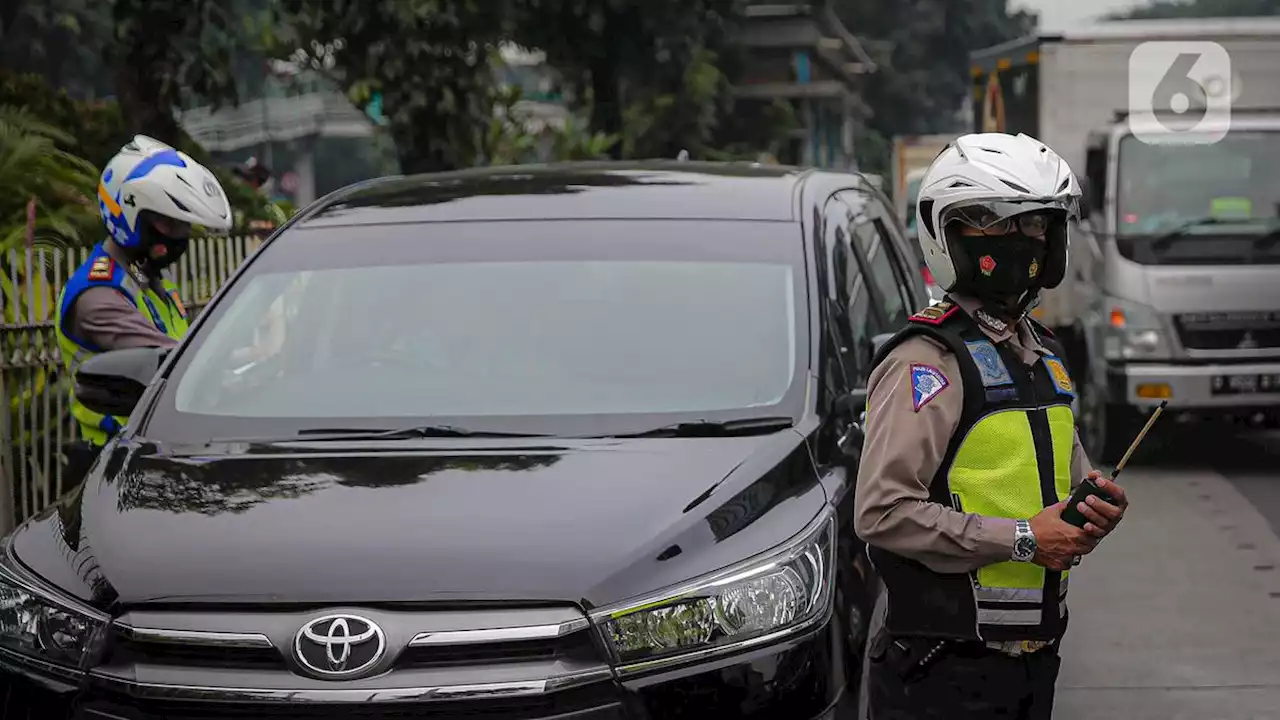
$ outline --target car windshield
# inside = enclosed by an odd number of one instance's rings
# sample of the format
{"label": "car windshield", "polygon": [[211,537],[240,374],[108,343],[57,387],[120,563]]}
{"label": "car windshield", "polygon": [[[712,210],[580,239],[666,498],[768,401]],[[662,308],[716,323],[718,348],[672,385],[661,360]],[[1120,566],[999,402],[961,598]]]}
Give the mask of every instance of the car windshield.
{"label": "car windshield", "polygon": [[1166,233],[1204,218],[1211,218],[1220,222],[1207,222],[1187,231],[1191,234],[1222,236],[1228,224],[1232,233],[1265,233],[1280,214],[1280,131],[1256,131],[1236,130],[1213,144],[1152,144],[1132,136],[1124,138],[1119,146],[1118,199],[1118,235],[1148,235]]}
{"label": "car windshield", "polygon": [[802,242],[798,228],[785,223],[564,221],[556,222],[368,226],[293,230],[275,238],[214,307],[178,361],[146,431],[149,437],[180,435],[182,440],[289,435],[322,428],[391,429],[417,423],[544,434],[634,431],[680,421],[778,416],[797,395],[807,356]]}

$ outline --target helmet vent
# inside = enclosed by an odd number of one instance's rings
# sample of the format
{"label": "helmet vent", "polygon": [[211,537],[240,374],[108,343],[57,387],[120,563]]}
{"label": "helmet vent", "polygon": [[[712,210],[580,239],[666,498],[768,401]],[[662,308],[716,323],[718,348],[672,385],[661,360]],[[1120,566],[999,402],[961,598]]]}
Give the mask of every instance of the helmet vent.
{"label": "helmet vent", "polygon": [[191,212],[191,210],[175,197],[171,194],[166,192],[166,194],[169,198],[175,205],[178,209],[184,212]]}
{"label": "helmet vent", "polygon": [[1062,192],[1068,189],[1070,182],[1070,177],[1064,179],[1058,189],[1058,192]]}
{"label": "helmet vent", "polygon": [[947,187],[949,189],[954,188],[958,188],[975,187],[972,184],[964,181],[957,180]]}
{"label": "helmet vent", "polygon": [[1019,192],[1026,193],[1032,192],[1029,189],[1015,183],[1002,179],[1005,184],[1011,188]]}
{"label": "helmet vent", "polygon": [[997,154],[1007,154],[1003,151],[998,149],[985,147],[981,147],[980,149],[986,152]]}

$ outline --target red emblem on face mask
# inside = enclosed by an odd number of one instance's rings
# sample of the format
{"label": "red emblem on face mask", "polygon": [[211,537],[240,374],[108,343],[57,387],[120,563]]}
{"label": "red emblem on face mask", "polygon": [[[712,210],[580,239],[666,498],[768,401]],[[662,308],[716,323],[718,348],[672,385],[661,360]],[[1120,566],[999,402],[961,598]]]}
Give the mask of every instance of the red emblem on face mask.
{"label": "red emblem on face mask", "polygon": [[990,255],[985,255],[979,258],[979,267],[983,275],[990,276],[996,267],[997,263]]}

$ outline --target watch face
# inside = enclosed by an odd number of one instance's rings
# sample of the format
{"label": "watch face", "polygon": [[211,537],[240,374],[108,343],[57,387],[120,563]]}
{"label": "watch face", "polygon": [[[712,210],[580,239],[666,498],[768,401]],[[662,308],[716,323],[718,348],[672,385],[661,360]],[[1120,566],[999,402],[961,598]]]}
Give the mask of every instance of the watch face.
{"label": "watch face", "polygon": [[1015,544],[1015,552],[1018,557],[1030,557],[1034,555],[1036,549],[1036,545],[1034,540],[1028,537],[1018,538]]}

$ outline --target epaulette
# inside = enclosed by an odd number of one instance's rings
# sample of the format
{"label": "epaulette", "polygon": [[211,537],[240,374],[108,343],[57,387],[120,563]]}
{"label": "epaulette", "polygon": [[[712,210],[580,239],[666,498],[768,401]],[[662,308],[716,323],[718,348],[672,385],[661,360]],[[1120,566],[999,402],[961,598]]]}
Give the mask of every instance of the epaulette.
{"label": "epaulette", "polygon": [[100,256],[94,260],[90,268],[87,278],[90,281],[109,281],[113,279],[115,268],[115,263],[112,258],[105,256]]}
{"label": "epaulette", "polygon": [[959,306],[948,300],[943,300],[925,308],[910,316],[908,321],[930,325],[940,325],[959,310]]}

